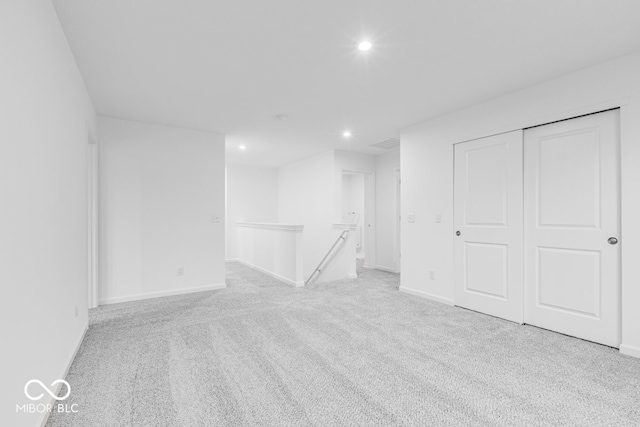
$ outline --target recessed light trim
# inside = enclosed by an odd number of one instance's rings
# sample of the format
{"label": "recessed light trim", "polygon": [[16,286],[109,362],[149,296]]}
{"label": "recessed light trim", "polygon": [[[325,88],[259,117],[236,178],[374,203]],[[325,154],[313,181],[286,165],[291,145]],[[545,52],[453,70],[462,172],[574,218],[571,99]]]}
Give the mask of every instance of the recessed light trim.
{"label": "recessed light trim", "polygon": [[343,137],[346,138],[350,138],[352,135],[351,131],[347,130],[345,130],[342,134]]}
{"label": "recessed light trim", "polygon": [[359,41],[358,48],[361,51],[367,51],[371,49],[372,48],[372,44],[371,42],[367,40],[364,40],[360,42]]}
{"label": "recessed light trim", "polygon": [[241,145],[237,148],[240,148],[238,149],[242,151],[246,150],[247,147],[245,145]]}

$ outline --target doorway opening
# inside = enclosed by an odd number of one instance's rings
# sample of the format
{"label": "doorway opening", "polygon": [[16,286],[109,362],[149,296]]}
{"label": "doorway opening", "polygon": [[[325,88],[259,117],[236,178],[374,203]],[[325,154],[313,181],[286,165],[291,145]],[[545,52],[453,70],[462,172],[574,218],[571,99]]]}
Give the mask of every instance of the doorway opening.
{"label": "doorway opening", "polygon": [[395,174],[395,200],[396,204],[395,209],[395,237],[394,241],[395,245],[394,252],[394,258],[395,272],[400,274],[401,270],[401,223],[402,225],[401,216],[401,173],[400,169],[396,169]]}
{"label": "doorway opening", "polygon": [[375,202],[374,198],[375,192],[373,172],[351,171],[343,170],[341,178],[341,198],[340,221],[344,223],[355,224],[355,229],[354,233],[356,252],[356,258],[365,268],[375,268]]}

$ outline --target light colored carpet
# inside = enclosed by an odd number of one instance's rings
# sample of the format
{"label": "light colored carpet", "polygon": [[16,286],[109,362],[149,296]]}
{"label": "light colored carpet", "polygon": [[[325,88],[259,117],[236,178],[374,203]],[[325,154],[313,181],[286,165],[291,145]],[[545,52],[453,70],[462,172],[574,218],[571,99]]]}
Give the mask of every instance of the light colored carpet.
{"label": "light colored carpet", "polygon": [[91,312],[90,328],[67,378],[73,390],[67,404],[78,403],[78,414],[52,414],[48,426],[207,426],[330,425],[601,426],[640,426],[640,360],[618,354],[617,350],[535,328],[519,325],[459,308],[454,308],[397,292],[398,275],[366,269],[357,280],[312,285],[296,289],[233,262],[228,267],[227,289],[223,290],[100,307]]}

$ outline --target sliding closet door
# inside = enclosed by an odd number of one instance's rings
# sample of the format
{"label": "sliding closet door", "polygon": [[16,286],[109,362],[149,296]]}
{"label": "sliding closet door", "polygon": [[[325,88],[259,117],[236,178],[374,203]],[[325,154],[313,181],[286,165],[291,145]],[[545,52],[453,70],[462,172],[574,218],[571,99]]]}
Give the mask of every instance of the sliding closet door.
{"label": "sliding closet door", "polygon": [[455,145],[454,222],[455,232],[454,241],[455,261],[454,284],[454,300],[456,305],[520,323],[523,321],[522,223],[523,213],[522,131],[515,131]]}
{"label": "sliding closet door", "polygon": [[619,322],[620,313],[619,258],[620,254],[619,233],[618,139],[618,111],[614,110],[525,130],[525,323],[608,345],[618,347],[620,343]]}

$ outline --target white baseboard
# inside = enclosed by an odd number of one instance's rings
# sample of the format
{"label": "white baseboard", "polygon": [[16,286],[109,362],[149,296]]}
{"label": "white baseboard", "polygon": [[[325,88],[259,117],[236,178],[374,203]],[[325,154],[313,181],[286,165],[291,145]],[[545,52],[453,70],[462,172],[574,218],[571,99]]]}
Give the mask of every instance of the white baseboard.
{"label": "white baseboard", "polygon": [[[61,376],[57,377],[60,379],[66,379],[68,375],[70,368],[85,337],[86,333],[88,329],[88,320],[83,328],[79,338],[67,359],[67,363]],[[44,427],[46,424],[50,415],[49,411],[45,411],[41,413],[39,421],[37,425]],[[53,391],[55,395],[58,395],[63,384],[59,384]],[[44,402],[44,404],[48,404],[55,405],[56,403],[53,398],[49,396],[48,402]]]}
{"label": "white baseboard", "polygon": [[239,259],[237,258],[229,258],[224,260],[226,261],[224,262],[239,262]]}
{"label": "white baseboard", "polygon": [[301,287],[304,286],[304,281],[296,281],[286,278],[275,273],[240,259],[237,259],[236,261],[248,267],[256,270],[268,275],[289,285],[297,287]]}
{"label": "white baseboard", "polygon": [[388,267],[380,265],[376,265],[375,269],[389,272],[393,273],[397,273],[396,269],[391,267]]}
{"label": "white baseboard", "polygon": [[623,354],[634,357],[639,358],[640,358],[640,347],[636,347],[624,344],[621,344],[619,349],[621,354]]}
{"label": "white baseboard", "polygon": [[437,302],[452,306],[454,305],[454,301],[451,299],[439,296],[422,291],[417,290],[400,286],[399,291],[407,293],[413,295],[421,297]]}
{"label": "white baseboard", "polygon": [[354,279],[358,277],[357,273],[348,273],[346,276],[347,279]]}
{"label": "white baseboard", "polygon": [[179,295],[214,290],[218,290],[226,288],[226,283],[219,283],[221,284],[216,284],[198,287],[187,288],[141,294],[132,295],[121,297],[108,298],[99,300],[99,305],[103,305],[134,301],[154,298]]}

